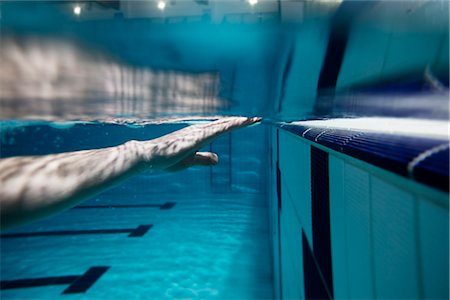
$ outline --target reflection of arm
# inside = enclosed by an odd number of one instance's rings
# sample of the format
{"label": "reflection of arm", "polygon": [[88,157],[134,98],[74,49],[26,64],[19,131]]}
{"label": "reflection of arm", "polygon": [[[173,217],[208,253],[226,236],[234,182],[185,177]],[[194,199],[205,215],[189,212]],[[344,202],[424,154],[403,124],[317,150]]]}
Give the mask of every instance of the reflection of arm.
{"label": "reflection of arm", "polygon": [[211,123],[191,126],[159,138],[145,142],[131,141],[119,146],[101,149],[81,151],[42,156],[28,157],[15,157],[0,160],[0,189],[1,223],[2,229],[44,217],[72,207],[88,197],[107,188],[124,179],[141,171],[150,169],[163,170],[178,170],[194,165],[208,165],[217,163],[217,155],[210,153],[199,153],[195,151],[209,143],[220,134],[255,123],[258,119],[254,119],[234,117],[222,119]]}

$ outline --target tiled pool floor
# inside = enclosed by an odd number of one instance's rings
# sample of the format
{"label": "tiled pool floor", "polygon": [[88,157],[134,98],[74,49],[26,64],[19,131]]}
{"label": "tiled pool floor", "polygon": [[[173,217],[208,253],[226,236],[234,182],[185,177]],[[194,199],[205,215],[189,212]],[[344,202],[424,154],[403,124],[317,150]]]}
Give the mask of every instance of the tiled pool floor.
{"label": "tiled pool floor", "polygon": [[[54,217],[3,234],[1,241],[1,279],[3,283],[0,299],[229,299],[272,299],[272,278],[265,202],[263,196],[255,193],[209,194],[200,192],[195,195],[148,195],[139,191],[130,200],[122,193],[115,193],[113,189],[108,194],[83,203],[84,208],[73,209]],[[23,281],[23,279],[36,279],[33,281]]]}

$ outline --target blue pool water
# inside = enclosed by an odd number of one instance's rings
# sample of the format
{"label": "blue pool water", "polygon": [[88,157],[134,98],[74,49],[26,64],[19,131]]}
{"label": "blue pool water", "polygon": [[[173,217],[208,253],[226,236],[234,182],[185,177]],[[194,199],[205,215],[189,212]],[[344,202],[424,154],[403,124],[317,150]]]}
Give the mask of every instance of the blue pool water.
{"label": "blue pool water", "polygon": [[[58,215],[0,233],[0,299],[348,299],[423,299],[448,299],[449,175],[449,1],[416,1],[152,0],[139,1],[101,0],[97,1],[0,1],[0,158],[58,153],[115,146],[131,140],[151,140],[192,124],[230,115],[263,117],[261,124],[227,133],[200,150],[218,153],[219,164],[212,167],[193,167],[177,173],[148,172],[140,174]],[[340,118],[353,124],[335,127]]]}
{"label": "blue pool water", "polygon": [[[69,287],[68,283],[26,288],[2,289],[1,294],[2,299],[55,299],[60,297],[86,299],[270,299],[272,295],[272,276],[266,196],[262,187],[264,178],[258,170],[264,167],[261,150],[255,148],[253,156],[243,156],[249,135],[263,142],[264,127],[260,126],[242,130],[219,139],[211,146],[223,160],[213,168],[194,168],[178,173],[144,174],[134,177],[121,185],[80,204],[83,208],[75,208],[48,219],[5,232],[1,241],[1,268],[2,280],[17,280],[80,275],[93,267],[110,267],[86,292],[70,295],[61,294]],[[56,129],[46,125],[23,127],[18,131],[3,132],[4,155],[15,152],[28,155],[41,151],[53,152],[77,148],[81,145],[68,145],[77,142],[87,148],[114,143],[123,138],[156,135],[186,126],[182,124],[174,125],[152,125],[139,128],[100,125],[77,125],[68,129]],[[129,232],[114,232],[114,230],[134,229],[142,225],[153,225],[141,236],[129,237]],[[40,140],[35,151],[25,143],[31,132],[34,141]],[[85,144],[90,139],[86,135],[96,136],[96,145]],[[60,143],[47,143],[46,138],[60,141]]]}

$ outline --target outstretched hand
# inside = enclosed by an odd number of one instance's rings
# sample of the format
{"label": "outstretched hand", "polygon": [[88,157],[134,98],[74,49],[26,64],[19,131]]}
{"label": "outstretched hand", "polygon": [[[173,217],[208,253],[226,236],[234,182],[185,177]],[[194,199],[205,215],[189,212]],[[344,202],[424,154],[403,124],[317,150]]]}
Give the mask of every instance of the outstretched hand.
{"label": "outstretched hand", "polygon": [[144,155],[144,160],[154,168],[170,171],[178,171],[196,165],[214,165],[218,163],[218,158],[217,154],[210,152],[196,152],[201,148],[210,143],[218,137],[233,130],[251,125],[258,122],[262,119],[257,117],[252,118],[242,117],[226,117],[210,123],[204,124],[193,125],[182,129],[164,136],[144,143],[146,147]]}

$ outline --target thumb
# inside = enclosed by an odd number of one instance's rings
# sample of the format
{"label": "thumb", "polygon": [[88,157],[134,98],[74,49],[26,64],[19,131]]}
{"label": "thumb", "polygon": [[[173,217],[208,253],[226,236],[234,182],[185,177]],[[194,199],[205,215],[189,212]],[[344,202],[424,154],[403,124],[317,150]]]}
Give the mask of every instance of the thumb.
{"label": "thumb", "polygon": [[219,162],[218,156],[217,154],[210,152],[196,152],[191,156],[190,156],[175,164],[166,169],[166,171],[174,172],[175,171],[179,171],[188,168],[192,166],[208,166],[215,165]]}

